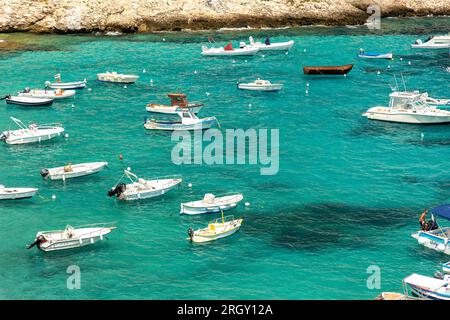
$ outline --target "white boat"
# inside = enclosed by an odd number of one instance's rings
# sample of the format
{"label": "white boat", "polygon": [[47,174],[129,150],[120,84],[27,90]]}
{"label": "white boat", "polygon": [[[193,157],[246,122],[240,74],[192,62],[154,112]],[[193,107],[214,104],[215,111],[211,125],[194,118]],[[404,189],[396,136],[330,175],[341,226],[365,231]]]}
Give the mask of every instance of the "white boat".
{"label": "white boat", "polygon": [[76,91],[74,90],[62,90],[64,89],[49,90],[33,89],[25,88],[22,92],[18,92],[18,96],[23,97],[41,98],[52,99],[62,99],[71,97],[75,95]]}
{"label": "white boat", "polygon": [[232,49],[231,43],[224,47],[217,47],[219,48],[213,47],[209,48],[205,46],[202,46],[202,50],[201,54],[204,56],[252,56],[258,53],[259,49],[255,47],[233,48]]}
{"label": "white boat", "polygon": [[236,219],[232,216],[223,217],[223,212],[222,217],[210,222],[206,228],[199,229],[194,231],[191,227],[188,230],[188,240],[198,243],[207,242],[217,240],[222,238],[227,237],[237,232],[240,228],[242,224],[243,220],[242,218]]}
{"label": "white boat", "polygon": [[424,43],[422,40],[418,39],[410,46],[414,49],[418,49],[437,50],[445,50],[450,49],[450,33],[446,35],[434,36],[429,37]]}
{"label": "white boat", "polygon": [[22,106],[31,107],[38,107],[51,106],[53,102],[53,99],[45,98],[28,97],[22,96],[15,96],[7,95],[9,96],[5,96],[6,102],[8,104],[18,105]]}
{"label": "white boat", "polygon": [[448,274],[450,274],[450,261],[447,262],[443,264],[442,265],[442,271]]}
{"label": "white boat", "polygon": [[8,144],[23,144],[40,142],[52,139],[62,135],[65,129],[59,124],[40,125],[32,122],[29,126],[25,126],[21,120],[11,117],[10,117],[17,125],[20,128],[16,130],[9,130],[5,131],[0,134],[0,141],[3,141]]}
{"label": "white boat", "polygon": [[37,193],[38,189],[36,188],[7,188],[3,185],[0,185],[0,200],[12,200],[29,198],[33,196]]}
{"label": "white boat", "polygon": [[218,197],[212,194],[205,194],[203,199],[191,202],[181,203],[180,208],[181,206],[180,214],[187,214],[192,215],[196,214],[211,213],[219,212],[229,210],[235,208],[238,204],[243,198],[243,194],[235,194]]}
{"label": "white boat", "polygon": [[94,244],[95,242],[104,240],[109,233],[116,228],[110,223],[103,223],[99,224],[95,224],[73,227],[68,224],[64,230],[44,231],[37,232],[34,242],[28,245],[27,248],[29,249],[36,245],[41,250],[45,252],[72,249]]}
{"label": "white boat", "polygon": [[264,43],[260,42],[255,42],[252,36],[250,36],[249,39],[250,45],[245,47],[249,47],[258,48],[260,52],[261,51],[287,51],[294,45],[294,41],[292,40],[286,42],[282,42],[272,43],[268,37],[266,39]]}
{"label": "white boat", "polygon": [[161,178],[150,180],[146,180],[138,177],[129,170],[124,170],[124,175],[132,182],[127,184],[120,182],[107,193],[109,197],[115,196],[121,200],[135,200],[151,198],[157,197],[163,195],[169,191],[173,189],[182,182],[182,178]]}
{"label": "white boat", "polygon": [[58,167],[52,168],[46,168],[42,169],[40,173],[43,178],[48,178],[51,180],[64,180],[72,178],[80,177],[97,173],[99,172],[108,165],[108,162],[90,162],[92,163],[69,164],[65,166]]}
{"label": "white boat", "polygon": [[367,110],[363,115],[369,119],[383,121],[416,124],[433,124],[450,123],[450,111],[438,109],[434,106],[427,104],[423,99],[422,95],[418,93],[413,95],[409,92],[399,92],[397,91],[390,94],[390,101],[388,107],[382,106],[373,107]]}
{"label": "white boat", "polygon": [[239,89],[244,90],[256,91],[275,92],[281,90],[283,86],[283,84],[273,84],[269,81],[267,80],[263,80],[258,78],[258,79],[253,82],[249,83],[238,83],[237,85]]}
{"label": "white boat", "polygon": [[139,76],[134,75],[120,74],[116,72],[108,72],[108,71],[105,73],[101,73],[97,74],[97,78],[99,81],[108,82],[118,83],[127,84],[135,83],[139,77]]}
{"label": "white boat", "polygon": [[192,111],[185,110],[179,111],[175,112],[179,115],[180,119],[176,121],[170,120],[145,119],[144,128],[150,130],[164,130],[168,131],[189,130],[203,130],[211,128],[213,125],[218,123],[216,117],[198,118]]}
{"label": "white boat", "polygon": [[61,82],[61,78],[60,74],[58,74],[53,77],[56,79],[56,82],[51,83],[53,82],[47,81],[45,82],[45,86],[54,89],[63,89],[67,90],[72,89],[81,89],[85,88],[87,82],[85,78],[83,81],[65,82]]}
{"label": "white boat", "polygon": [[359,58],[370,59],[385,59],[392,60],[393,58],[393,54],[391,53],[385,53],[385,54],[373,52],[366,52],[362,49],[360,49],[360,53],[358,55]]}
{"label": "white boat", "polygon": [[444,279],[438,279],[431,277],[421,275],[417,274],[412,274],[407,277],[403,279],[403,284],[405,293],[409,296],[417,297],[422,299],[443,300],[450,300],[450,284],[448,276],[444,277]]}
{"label": "white boat", "polygon": [[[450,99],[441,99],[429,97],[428,93],[426,92],[425,92],[421,94],[422,96],[422,98],[427,104],[438,107],[450,107]],[[417,93],[419,91],[414,91],[414,93]]]}
{"label": "white boat", "polygon": [[430,211],[432,219],[420,230],[410,235],[414,238],[418,240],[418,244],[422,245],[430,249],[450,255],[450,245],[449,241],[450,233],[450,227],[440,227],[437,223],[436,217],[440,217],[447,220],[450,220],[450,204],[446,204],[431,209]]}
{"label": "white boat", "polygon": [[147,104],[146,109],[148,112],[164,114],[175,114],[183,110],[187,110],[192,112],[196,115],[202,108],[204,104],[188,103],[186,94],[174,93],[170,93],[167,95],[171,101],[171,105],[153,104]]}

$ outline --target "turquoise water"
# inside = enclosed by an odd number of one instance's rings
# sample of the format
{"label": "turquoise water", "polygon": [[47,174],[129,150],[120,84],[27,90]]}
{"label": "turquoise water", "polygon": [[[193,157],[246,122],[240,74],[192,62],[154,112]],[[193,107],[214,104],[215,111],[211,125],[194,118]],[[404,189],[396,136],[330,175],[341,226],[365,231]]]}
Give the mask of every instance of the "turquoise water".
{"label": "turquoise water", "polygon": [[[281,53],[237,59],[201,58],[200,47],[205,43],[206,33],[176,33],[112,37],[8,34],[2,38],[22,44],[17,49],[3,52],[0,57],[0,94],[13,93],[26,86],[39,87],[59,72],[66,81],[88,79],[88,89],[77,93],[75,98],[56,102],[48,109],[29,109],[4,105],[0,109],[0,129],[5,130],[10,126],[9,115],[28,121],[63,123],[69,137],[38,145],[0,146],[0,181],[7,186],[35,186],[41,190],[33,199],[0,203],[0,299],[372,299],[381,291],[400,291],[402,278],[414,272],[430,275],[449,257],[420,247],[409,235],[418,229],[417,218],[424,208],[450,201],[450,126],[416,126],[368,121],[360,115],[371,106],[387,103],[394,74],[403,74],[408,88],[424,90],[437,97],[449,97],[450,61],[447,54],[426,55],[412,52],[409,45],[418,37],[428,33],[449,32],[449,18],[436,19],[385,20],[381,31],[371,31],[365,28],[304,28],[256,33],[247,31],[216,33],[215,39],[225,45],[227,39],[244,40],[250,35],[272,34],[273,41],[295,40],[296,44],[288,55]],[[167,102],[165,94],[174,91],[189,93],[190,100],[206,103],[201,116],[215,115],[223,128],[271,128],[280,130],[280,171],[274,176],[261,176],[258,165],[176,165],[171,162],[171,151],[175,144],[168,133],[147,132],[143,127],[146,102]],[[186,241],[186,228],[203,226],[218,215],[182,216],[178,215],[180,202],[200,199],[207,192],[220,192],[241,191],[251,206],[242,205],[230,213],[244,218],[244,225],[236,235],[210,244],[195,245]],[[88,248],[58,253],[44,253],[24,248],[33,239],[37,231],[63,228],[66,224],[77,225],[115,220],[118,227],[107,240]],[[184,177],[183,187],[157,199],[123,204],[107,197],[106,192],[122,175],[121,171],[128,166],[144,178],[178,174]],[[96,175],[62,183],[43,180],[39,174],[41,168],[88,161],[109,161],[109,168]],[[355,63],[347,78],[305,78],[300,70],[303,65]],[[280,93],[251,93],[238,91],[234,83],[258,77],[285,84]],[[138,83],[126,87],[95,82],[95,74],[106,70],[140,74]],[[395,52],[395,61],[362,61],[355,58],[360,47],[368,51]],[[68,290],[66,268],[77,264],[81,270],[81,290]],[[367,269],[371,264],[381,267],[381,290],[366,287]],[[309,82],[309,94],[304,93]]]}

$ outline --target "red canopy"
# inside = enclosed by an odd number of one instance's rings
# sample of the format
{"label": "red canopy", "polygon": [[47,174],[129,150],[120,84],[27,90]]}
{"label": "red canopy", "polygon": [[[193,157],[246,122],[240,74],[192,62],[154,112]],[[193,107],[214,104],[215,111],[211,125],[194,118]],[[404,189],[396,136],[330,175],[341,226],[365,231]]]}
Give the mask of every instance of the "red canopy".
{"label": "red canopy", "polygon": [[224,48],[224,50],[229,50],[227,51],[233,50],[232,43],[228,43]]}

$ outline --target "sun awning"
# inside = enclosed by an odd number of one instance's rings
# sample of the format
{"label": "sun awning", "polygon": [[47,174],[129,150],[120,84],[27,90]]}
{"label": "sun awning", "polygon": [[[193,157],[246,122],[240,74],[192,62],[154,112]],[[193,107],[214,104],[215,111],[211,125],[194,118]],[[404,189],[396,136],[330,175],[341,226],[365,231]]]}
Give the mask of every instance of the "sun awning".
{"label": "sun awning", "polygon": [[430,210],[431,214],[450,220],[450,204],[446,204],[444,205],[443,205],[433,208]]}
{"label": "sun awning", "polygon": [[421,275],[417,274],[411,274],[411,275],[403,279],[403,282],[407,284],[418,286],[424,288],[425,288],[431,291],[435,291],[447,284],[447,281],[434,278]]}

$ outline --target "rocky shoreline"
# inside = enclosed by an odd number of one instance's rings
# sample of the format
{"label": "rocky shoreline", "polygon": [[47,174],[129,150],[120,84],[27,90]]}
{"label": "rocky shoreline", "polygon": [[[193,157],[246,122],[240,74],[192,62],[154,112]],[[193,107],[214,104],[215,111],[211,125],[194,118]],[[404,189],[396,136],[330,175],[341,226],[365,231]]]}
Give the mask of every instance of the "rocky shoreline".
{"label": "rocky shoreline", "polygon": [[113,1],[101,0],[83,0],[62,2],[54,0],[0,0],[0,32],[12,32],[23,31],[39,33],[82,33],[114,31],[127,33],[142,32],[218,29],[225,28],[265,28],[292,27],[308,25],[360,25],[365,23],[370,15],[366,10],[372,3],[380,8],[381,17],[398,17],[440,15],[450,15],[450,0],[431,1],[403,0],[380,0],[376,1],[362,0],[188,0],[117,0]]}

